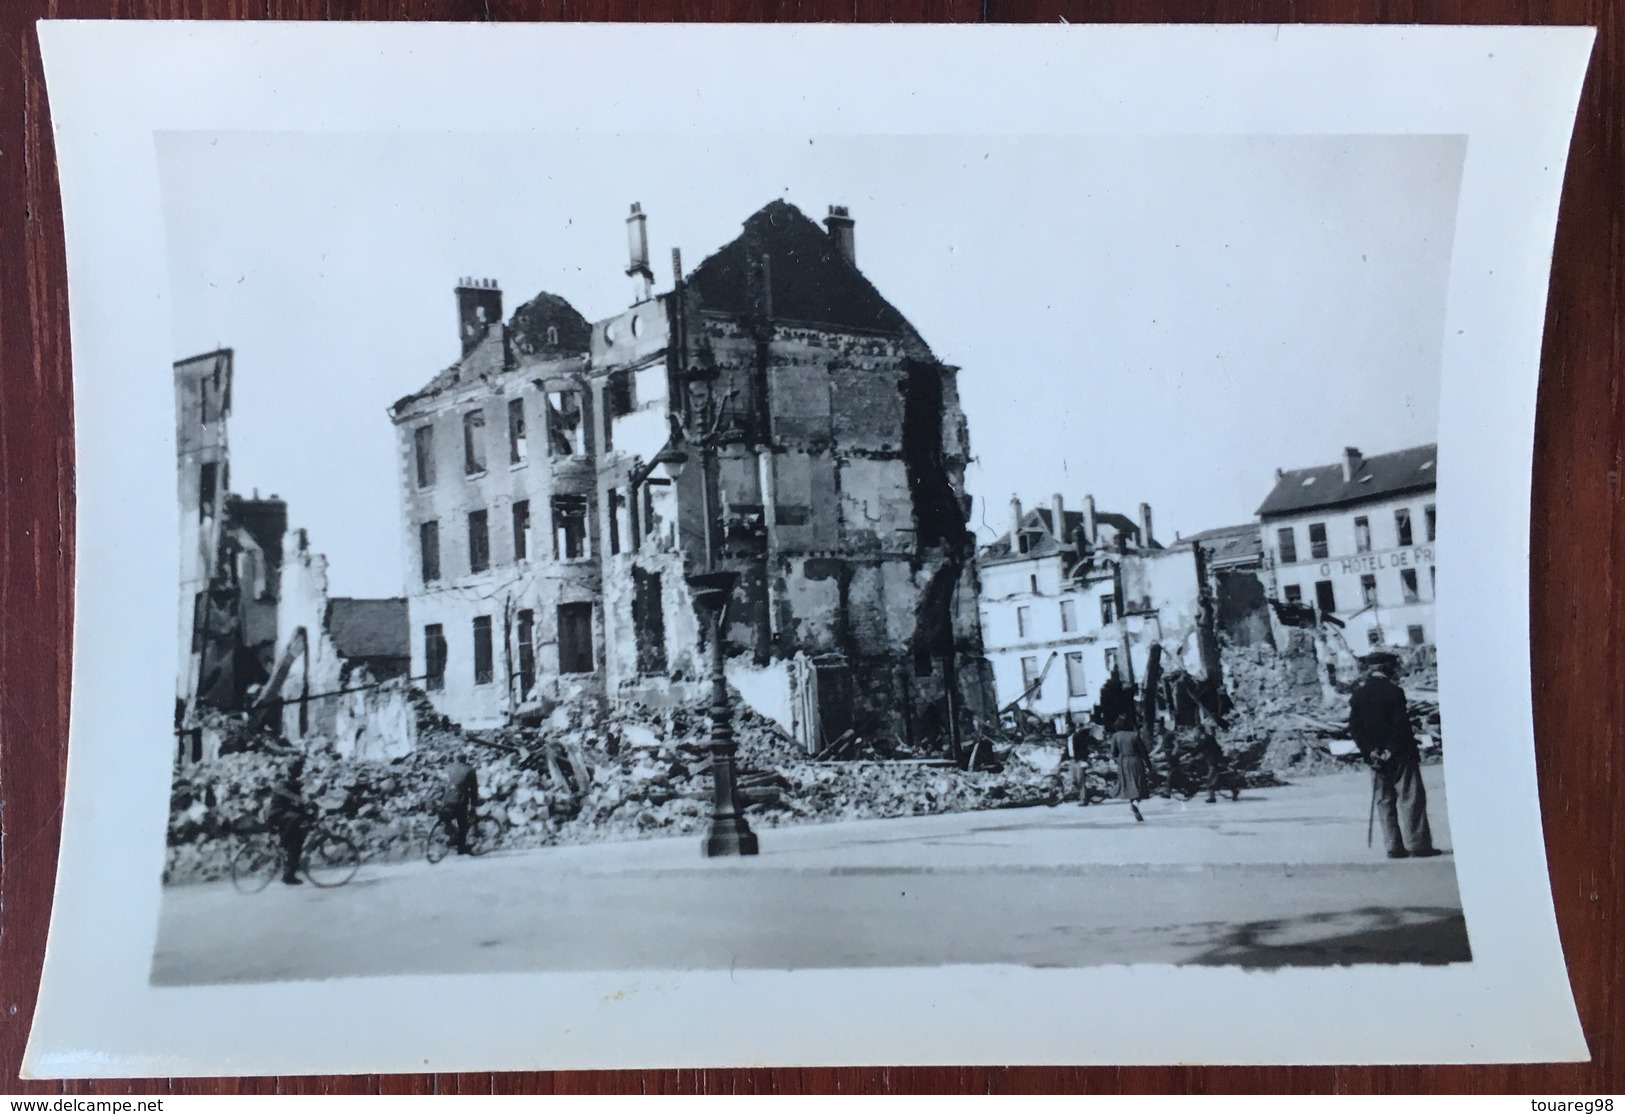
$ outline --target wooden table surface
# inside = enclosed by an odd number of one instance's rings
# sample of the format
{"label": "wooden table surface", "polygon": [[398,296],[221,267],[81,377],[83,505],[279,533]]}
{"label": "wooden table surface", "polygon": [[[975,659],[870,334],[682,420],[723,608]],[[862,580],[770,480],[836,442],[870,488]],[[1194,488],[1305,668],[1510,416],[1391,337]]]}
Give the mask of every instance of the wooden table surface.
{"label": "wooden table surface", "polygon": [[[1625,713],[1625,616],[1613,586],[1625,552],[1625,517],[1618,513],[1625,448],[1620,378],[1625,136],[1621,90],[1625,21],[1609,0],[1207,0],[579,0],[6,0],[0,7],[0,176],[6,201],[0,212],[0,504],[0,961],[0,1093],[473,1092],[608,1093],[947,1092],[1470,1092],[1586,1095],[1623,1092],[1620,970],[1625,964],[1625,923],[1622,717]],[[103,18],[1056,22],[1255,22],[1538,23],[1596,25],[1601,29],[1581,104],[1562,203],[1541,371],[1531,526],[1532,634],[1536,745],[1553,895],[1580,1014],[1593,1054],[1591,1064],[1482,1067],[1118,1068],[924,1068],[586,1072],[45,1083],[17,1081],[44,951],[59,835],[69,700],[74,510],[71,385],[63,231],[35,18]]]}

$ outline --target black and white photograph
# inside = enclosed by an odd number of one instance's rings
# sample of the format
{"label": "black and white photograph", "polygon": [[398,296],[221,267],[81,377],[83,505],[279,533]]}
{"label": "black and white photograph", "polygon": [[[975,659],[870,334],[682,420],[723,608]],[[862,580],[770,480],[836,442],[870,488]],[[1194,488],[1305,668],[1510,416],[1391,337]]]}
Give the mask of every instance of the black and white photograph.
{"label": "black and white photograph", "polygon": [[1167,963],[1260,966],[1470,962],[1450,848],[1435,646],[1437,420],[1445,296],[1465,143],[1457,136],[1040,139],[749,137],[690,142],[195,133],[158,136],[174,317],[180,554],[174,784],[155,984],[503,970]]}
{"label": "black and white photograph", "polygon": [[[1545,275],[1586,34],[1508,30],[1013,28],[326,27],[57,28],[45,36],[69,245],[79,480],[74,703],[61,864],[29,1071],[70,1075],[469,1070],[746,1064],[1451,1062],[1582,1056],[1545,871],[1529,712],[1527,505]],[[975,74],[1021,70],[1022,79],[984,91]],[[571,100],[614,71],[619,91]]]}

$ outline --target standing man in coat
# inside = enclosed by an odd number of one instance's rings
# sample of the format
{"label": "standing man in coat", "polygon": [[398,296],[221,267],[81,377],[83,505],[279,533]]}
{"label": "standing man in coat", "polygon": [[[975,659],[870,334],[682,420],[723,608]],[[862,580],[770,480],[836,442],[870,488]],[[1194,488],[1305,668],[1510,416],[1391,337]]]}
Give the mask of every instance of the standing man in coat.
{"label": "standing man in coat", "polygon": [[1399,662],[1393,654],[1378,652],[1362,658],[1362,678],[1350,697],[1349,733],[1373,773],[1373,792],[1390,858],[1427,857],[1441,854],[1434,846],[1427,817],[1426,794],[1421,775],[1418,746],[1411,729],[1405,692],[1395,681]]}

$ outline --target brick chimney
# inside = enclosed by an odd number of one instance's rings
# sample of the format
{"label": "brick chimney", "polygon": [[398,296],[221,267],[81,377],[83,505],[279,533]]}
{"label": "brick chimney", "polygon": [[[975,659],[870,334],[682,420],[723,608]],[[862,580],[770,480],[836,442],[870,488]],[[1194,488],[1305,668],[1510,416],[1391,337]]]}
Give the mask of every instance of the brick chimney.
{"label": "brick chimney", "polygon": [[1083,500],[1083,521],[1082,528],[1087,542],[1092,546],[1098,544],[1098,539],[1095,502],[1092,495],[1086,495]]}
{"label": "brick chimney", "polygon": [[1052,494],[1051,505],[1051,534],[1059,542],[1066,542],[1065,519],[1065,511],[1063,497],[1060,493]]}
{"label": "brick chimney", "polygon": [[1343,454],[1343,479],[1345,483],[1352,482],[1363,462],[1360,451],[1354,447],[1345,447]]}
{"label": "brick chimney", "polygon": [[839,254],[849,263],[855,266],[855,221],[850,217],[848,208],[843,205],[831,205],[824,221],[829,236]]}
{"label": "brick chimney", "polygon": [[1012,552],[1018,552],[1023,518],[1023,507],[1019,497],[1012,495],[1010,502],[1010,543]]}
{"label": "brick chimney", "polygon": [[1152,542],[1152,517],[1151,506],[1143,501],[1139,506],[1139,519],[1140,547],[1150,549]]}
{"label": "brick chimney", "polygon": [[455,291],[459,321],[459,331],[462,355],[466,357],[484,338],[492,327],[499,327],[502,320],[502,294],[494,279],[461,278]]}
{"label": "brick chimney", "polygon": [[626,274],[636,280],[634,290],[635,304],[650,298],[653,276],[649,253],[646,220],[640,203],[633,202],[627,220],[629,259]]}

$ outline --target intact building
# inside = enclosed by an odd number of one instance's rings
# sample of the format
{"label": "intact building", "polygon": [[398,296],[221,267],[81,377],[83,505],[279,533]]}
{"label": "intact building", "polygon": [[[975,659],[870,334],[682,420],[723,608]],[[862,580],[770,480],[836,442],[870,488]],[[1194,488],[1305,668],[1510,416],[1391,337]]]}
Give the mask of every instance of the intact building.
{"label": "intact building", "polygon": [[1351,446],[1338,463],[1277,473],[1275,486],[1257,512],[1261,523],[1272,596],[1282,605],[1299,605],[1343,624],[1350,645],[1357,653],[1372,647],[1422,644],[1435,642],[1434,620],[1437,446],[1432,444],[1367,457]]}
{"label": "intact building", "polygon": [[391,409],[399,434],[413,673],[442,712],[469,726],[497,724],[575,697],[658,702],[702,696],[707,661],[687,577],[711,568],[740,575],[727,618],[728,675],[745,698],[816,750],[850,728],[886,733],[901,743],[951,746],[992,710],[991,678],[981,648],[974,553],[962,483],[969,448],[953,367],[944,364],[857,268],[853,219],[835,207],[822,227],[780,200],[748,218],[741,234],[686,275],[674,252],[672,290],[656,295],[644,216],[635,205],[627,223],[633,305],[591,325],[561,298],[543,293],[505,322],[494,283],[465,283],[458,291],[461,360]]}

